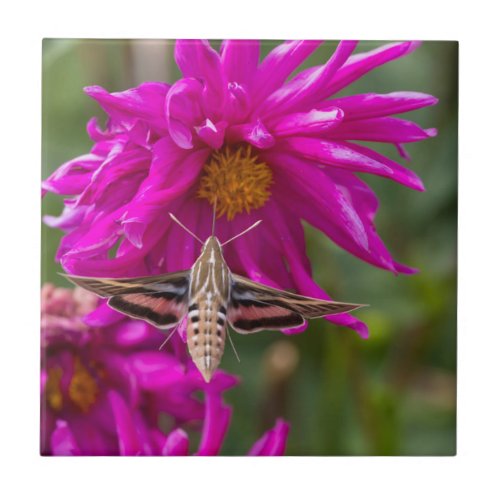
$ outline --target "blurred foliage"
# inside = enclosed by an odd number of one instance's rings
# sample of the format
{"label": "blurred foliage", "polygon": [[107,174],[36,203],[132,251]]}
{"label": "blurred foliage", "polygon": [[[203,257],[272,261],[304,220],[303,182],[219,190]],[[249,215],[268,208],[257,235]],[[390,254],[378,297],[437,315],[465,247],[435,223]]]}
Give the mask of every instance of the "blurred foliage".
{"label": "blurred foliage", "polygon": [[[457,211],[457,42],[427,42],[412,55],[377,69],[346,89],[343,94],[413,90],[433,94],[441,100],[438,106],[406,114],[424,127],[438,127],[439,137],[407,146],[413,160],[409,164],[423,179],[428,190],[424,193],[415,192],[384,179],[364,176],[381,199],[376,228],[397,260],[419,268],[421,273],[411,276],[396,276],[361,262],[335,246],[323,235],[306,227],[308,249],[317,281],[336,299],[371,304],[356,314],[370,326],[371,338],[363,341],[350,331],[320,320],[312,322],[304,334],[286,338],[278,331],[242,337],[232,335],[242,360],[239,364],[228,347],[221,367],[240,376],[242,383],[227,395],[234,409],[233,421],[223,451],[227,455],[243,453],[279,415],[292,423],[287,455],[455,455],[456,405],[456,261]],[[149,80],[173,81],[180,76],[172,57],[172,41],[68,40],[44,40],[43,51],[43,179],[66,160],[87,152],[91,144],[84,129],[91,116],[105,117],[96,103],[81,92],[84,86],[97,84],[116,92]],[[43,226],[42,239],[42,280],[68,286],[58,275],[54,257],[61,233]],[[336,45],[333,41],[325,44],[307,61],[307,65],[325,62]],[[43,204],[43,213],[58,214],[62,206],[61,199],[48,194]],[[375,148],[399,161],[393,146]],[[369,50],[382,42],[361,42],[359,50]],[[264,42],[261,53],[266,54],[277,42]]]}

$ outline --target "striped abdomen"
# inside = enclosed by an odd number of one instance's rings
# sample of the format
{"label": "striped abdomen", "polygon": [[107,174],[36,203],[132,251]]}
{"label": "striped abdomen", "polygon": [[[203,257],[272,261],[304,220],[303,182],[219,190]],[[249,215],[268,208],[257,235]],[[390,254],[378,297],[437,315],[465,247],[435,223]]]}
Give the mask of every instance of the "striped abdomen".
{"label": "striped abdomen", "polygon": [[187,339],[189,352],[193,360],[207,382],[209,381],[213,373],[220,363],[224,350],[226,334],[226,307],[218,300],[214,300],[209,291],[209,296],[205,297],[201,297],[189,307],[187,327]]}

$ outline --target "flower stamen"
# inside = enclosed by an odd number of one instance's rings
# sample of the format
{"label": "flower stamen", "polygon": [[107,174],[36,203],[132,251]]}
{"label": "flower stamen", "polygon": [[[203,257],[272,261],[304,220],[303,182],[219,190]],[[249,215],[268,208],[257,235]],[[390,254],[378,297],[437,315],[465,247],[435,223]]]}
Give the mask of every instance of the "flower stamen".
{"label": "flower stamen", "polygon": [[217,201],[217,216],[226,215],[228,220],[232,220],[236,214],[244,212],[249,213],[253,209],[261,208],[271,196],[270,187],[273,181],[272,172],[268,165],[260,160],[250,145],[235,147],[226,146],[220,150],[214,152],[204,167],[198,192],[198,197],[207,199],[212,206]]}
{"label": "flower stamen", "polygon": [[60,411],[63,406],[63,397],[61,387],[61,381],[63,373],[62,367],[57,367],[49,368],[47,380],[45,386],[45,395],[48,405],[55,411]]}
{"label": "flower stamen", "polygon": [[77,356],[75,359],[74,372],[69,385],[69,399],[85,413],[88,412],[92,405],[96,402],[99,389],[96,381],[85,367],[81,361]]}

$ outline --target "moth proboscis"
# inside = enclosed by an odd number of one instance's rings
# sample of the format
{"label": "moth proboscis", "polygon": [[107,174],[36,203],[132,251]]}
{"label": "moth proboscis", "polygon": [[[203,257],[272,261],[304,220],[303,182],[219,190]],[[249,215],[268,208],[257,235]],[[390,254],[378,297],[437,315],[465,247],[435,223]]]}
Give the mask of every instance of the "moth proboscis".
{"label": "moth proboscis", "polygon": [[201,253],[191,269],[174,273],[134,278],[100,278],[63,275],[77,285],[107,299],[110,307],[131,317],[144,320],[161,329],[174,327],[187,317],[187,342],[190,356],[208,383],[220,363],[224,349],[228,323],[237,333],[246,334],[264,330],[277,330],[301,326],[306,320],[351,311],[364,305],[329,301],[304,296],[266,286],[231,272],[223,257],[222,247],[257,226],[260,220],[241,233],[221,244],[213,233],[204,243],[170,213],[173,220],[179,224],[203,245]]}

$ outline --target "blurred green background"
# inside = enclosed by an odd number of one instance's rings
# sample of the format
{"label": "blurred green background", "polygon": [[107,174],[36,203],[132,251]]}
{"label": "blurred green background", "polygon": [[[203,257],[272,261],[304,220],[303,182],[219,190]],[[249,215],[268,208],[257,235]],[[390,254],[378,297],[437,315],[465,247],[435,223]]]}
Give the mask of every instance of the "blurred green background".
{"label": "blurred green background", "polygon": [[[372,267],[347,254],[313,229],[306,227],[308,249],[316,280],[336,299],[371,304],[355,314],[369,325],[371,337],[363,341],[354,333],[321,320],[313,321],[306,333],[288,338],[276,331],[234,338],[242,363],[238,363],[228,345],[221,367],[240,376],[242,383],[226,395],[234,410],[232,423],[222,453],[227,455],[244,454],[259,435],[281,415],[292,424],[287,455],[455,455],[456,445],[456,268],[457,206],[457,88],[458,44],[454,42],[425,42],[415,53],[373,71],[349,87],[343,94],[408,90],[430,93],[441,99],[437,106],[404,115],[425,127],[438,127],[439,137],[407,146],[413,161],[408,165],[420,175],[428,190],[424,193],[415,192],[387,180],[364,175],[382,202],[376,219],[378,231],[397,260],[420,269],[419,275],[399,276]],[[88,119],[97,115],[103,125],[105,116],[96,103],[84,95],[82,87],[97,84],[111,91],[120,91],[148,80],[174,81],[180,76],[173,60],[172,41],[142,40],[49,40],[43,42],[43,116],[42,175],[44,179],[62,163],[89,150],[91,144],[85,129]],[[42,282],[50,281],[65,287],[69,284],[56,274],[60,269],[53,259],[62,232],[42,226]],[[330,41],[314,53],[305,66],[325,62],[337,44]],[[50,194],[43,200],[43,214],[60,214],[62,200]],[[375,148],[400,162],[393,146]],[[384,42],[361,42],[357,51],[370,50]],[[278,43],[262,42],[262,56]]]}

